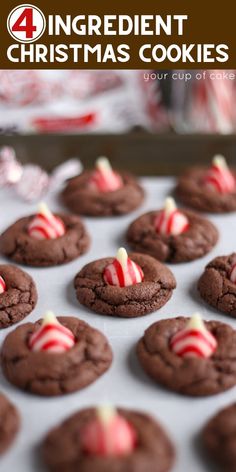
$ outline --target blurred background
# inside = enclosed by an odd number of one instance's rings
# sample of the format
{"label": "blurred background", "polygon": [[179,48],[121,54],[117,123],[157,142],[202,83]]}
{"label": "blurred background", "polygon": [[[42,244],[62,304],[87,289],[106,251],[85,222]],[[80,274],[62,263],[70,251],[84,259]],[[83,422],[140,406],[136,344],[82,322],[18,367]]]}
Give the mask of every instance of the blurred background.
{"label": "blurred background", "polygon": [[19,161],[37,163],[49,171],[68,158],[78,156],[86,167],[91,167],[97,156],[106,154],[114,165],[120,168],[126,168],[140,175],[165,175],[179,173],[188,165],[209,161],[214,154],[221,153],[232,163],[236,161],[236,71],[213,70],[207,71],[153,71],[149,70],[135,71],[106,70],[102,71],[57,70],[18,70],[14,71],[0,70],[0,145],[14,146]]}

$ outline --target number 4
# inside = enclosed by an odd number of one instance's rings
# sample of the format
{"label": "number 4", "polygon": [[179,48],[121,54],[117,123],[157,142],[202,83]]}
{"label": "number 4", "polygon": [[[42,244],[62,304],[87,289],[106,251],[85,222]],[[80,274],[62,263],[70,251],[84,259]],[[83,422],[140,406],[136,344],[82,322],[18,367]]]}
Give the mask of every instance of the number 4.
{"label": "number 4", "polygon": [[[31,8],[25,8],[24,10],[19,17],[12,27],[12,31],[18,32],[22,32],[22,31],[26,33],[26,38],[32,39],[33,37],[33,33],[37,28],[33,24],[33,9]],[[22,25],[22,24],[25,19],[25,25]]]}

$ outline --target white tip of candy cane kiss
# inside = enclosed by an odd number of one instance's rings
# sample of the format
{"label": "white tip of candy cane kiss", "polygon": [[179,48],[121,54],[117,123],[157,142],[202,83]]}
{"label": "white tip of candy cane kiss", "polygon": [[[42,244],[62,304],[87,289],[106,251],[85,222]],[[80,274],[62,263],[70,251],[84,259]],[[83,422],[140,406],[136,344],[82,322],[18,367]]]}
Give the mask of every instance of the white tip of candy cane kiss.
{"label": "white tip of candy cane kiss", "polygon": [[165,205],[164,208],[166,213],[169,214],[176,210],[177,207],[176,206],[175,200],[171,197],[167,197],[165,201]]}
{"label": "white tip of candy cane kiss", "polygon": [[103,157],[99,157],[96,161],[96,168],[103,172],[109,172],[113,169],[112,168],[108,159],[107,158],[102,156]]}
{"label": "white tip of candy cane kiss", "polygon": [[225,158],[221,155],[215,155],[213,159],[213,165],[214,165],[222,169],[227,168],[227,164]]}
{"label": "white tip of candy cane kiss", "polygon": [[198,313],[194,313],[191,318],[188,322],[186,328],[189,329],[197,330],[201,331],[205,331],[206,329],[205,325],[202,319],[200,314]]}
{"label": "white tip of candy cane kiss", "polygon": [[118,260],[122,267],[126,267],[127,263],[128,256],[127,252],[125,248],[121,247],[122,248],[119,248],[116,255],[116,259]]}
{"label": "white tip of candy cane kiss", "polygon": [[49,217],[51,216],[51,212],[45,202],[40,202],[38,206],[38,213],[46,216]]}
{"label": "white tip of candy cane kiss", "polygon": [[116,409],[113,407],[109,405],[105,405],[103,406],[99,406],[96,410],[97,415],[102,424],[107,425],[113,419],[116,414]]}
{"label": "white tip of candy cane kiss", "polygon": [[49,324],[58,324],[58,321],[55,315],[52,311],[50,311],[50,310],[46,312],[44,316],[42,324],[44,325]]}

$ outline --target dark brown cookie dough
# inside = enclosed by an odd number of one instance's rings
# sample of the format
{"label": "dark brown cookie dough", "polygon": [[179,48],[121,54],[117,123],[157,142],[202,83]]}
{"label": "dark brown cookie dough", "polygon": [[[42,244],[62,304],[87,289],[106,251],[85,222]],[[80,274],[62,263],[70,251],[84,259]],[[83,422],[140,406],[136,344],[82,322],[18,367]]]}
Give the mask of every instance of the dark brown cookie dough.
{"label": "dark brown cookie dough", "polygon": [[[179,179],[176,189],[176,194],[181,201],[187,206],[194,208],[201,211],[216,213],[220,213],[236,211],[236,190],[234,193],[222,194],[210,189],[205,186],[203,180],[208,170],[208,167],[193,167],[185,172]],[[236,176],[235,170],[231,169]]]}
{"label": "dark brown cookie dough", "polygon": [[180,357],[171,350],[170,345],[170,340],[174,334],[185,327],[189,318],[180,317],[158,321],[150,326],[145,332],[137,346],[137,354],[140,362],[144,370],[156,381],[171,390],[176,391],[181,394],[196,396],[203,396],[216,394],[232,387],[236,384],[236,332],[228,325],[215,321],[211,321],[205,322],[207,328],[216,338],[218,345],[217,349],[210,358],[192,358]]}
{"label": "dark brown cookie dough", "polygon": [[8,380],[19,388],[36,394],[48,396],[61,395],[82,389],[93,382],[105,372],[109,367],[112,361],[112,352],[107,340],[103,334],[83,321],[73,317],[58,317],[58,321],[72,331],[77,341],[73,348],[63,353],[36,352],[32,352],[29,348],[28,344],[30,335],[38,329],[40,322],[23,324],[10,333],[6,338],[3,344],[2,351],[2,365],[4,374]]}
{"label": "dark brown cookie dough", "polygon": [[236,402],[217,413],[206,425],[202,434],[203,443],[207,451],[217,465],[220,465],[222,472],[236,472]]}
{"label": "dark brown cookie dough", "polygon": [[13,404],[9,402],[5,395],[0,392],[0,454],[4,453],[10,446],[14,440],[20,426],[20,418],[17,410]]}
{"label": "dark brown cookie dough", "polygon": [[128,256],[140,266],[144,274],[144,278],[143,282],[127,287],[118,287],[107,284],[103,278],[103,272],[106,266],[114,260],[113,258],[106,258],[91,262],[84,267],[75,277],[74,284],[78,301],[89,308],[96,313],[114,316],[126,317],[128,318],[141,316],[159,309],[168,301],[172,294],[173,289],[176,287],[176,281],[171,271],[165,266],[151,257],[143,254],[132,253]]}
{"label": "dark brown cookie dough", "polygon": [[90,187],[88,182],[93,172],[85,171],[80,175],[69,180],[62,194],[62,199],[64,203],[72,212],[83,215],[94,216],[100,216],[121,215],[131,212],[140,206],[144,199],[144,191],[135,178],[127,173],[119,172],[123,180],[124,186],[116,191],[108,192],[100,192]]}
{"label": "dark brown cookie dough", "polygon": [[35,284],[31,276],[16,266],[10,265],[0,265],[0,276],[2,276],[6,284],[7,289],[4,293],[0,294],[0,328],[6,328],[19,321],[31,313],[35,306],[38,298]]}
{"label": "dark brown cookie dough", "polygon": [[211,222],[197,214],[189,211],[181,211],[186,215],[189,220],[190,225],[188,230],[181,234],[176,236],[166,235],[159,234],[156,230],[153,222],[160,211],[152,211],[139,217],[129,226],[127,234],[127,240],[131,247],[136,251],[149,254],[159,260],[175,263],[192,261],[203,256],[209,252],[216,243],[218,239],[218,232],[216,228]]}
{"label": "dark brown cookie dough", "polygon": [[5,230],[0,237],[0,252],[6,256],[19,263],[31,266],[45,267],[63,264],[75,259],[87,251],[90,241],[89,236],[82,221],[78,216],[72,215],[59,214],[58,216],[62,219],[65,225],[66,229],[65,235],[55,239],[38,240],[30,236],[27,231],[27,228],[34,215],[22,218]]}
{"label": "dark brown cookie dough", "polygon": [[236,286],[230,279],[230,272],[233,260],[236,258],[236,253],[232,254],[227,256],[220,256],[213,259],[206,267],[198,282],[198,289],[203,299],[210,305],[221,311],[222,311],[236,318]]}
{"label": "dark brown cookie dough", "polygon": [[74,472],[78,471],[83,472],[169,472],[173,464],[175,454],[173,446],[167,435],[162,428],[156,421],[146,414],[125,409],[118,409],[118,412],[125,417],[135,430],[137,434],[138,443],[134,451],[126,456],[112,457],[90,456],[83,452],[81,445],[80,435],[83,428],[87,422],[94,419],[96,413],[94,408],[88,408],[77,413],[66,420],[59,426],[53,429],[47,436],[43,444],[42,450],[44,461],[51,472]]}

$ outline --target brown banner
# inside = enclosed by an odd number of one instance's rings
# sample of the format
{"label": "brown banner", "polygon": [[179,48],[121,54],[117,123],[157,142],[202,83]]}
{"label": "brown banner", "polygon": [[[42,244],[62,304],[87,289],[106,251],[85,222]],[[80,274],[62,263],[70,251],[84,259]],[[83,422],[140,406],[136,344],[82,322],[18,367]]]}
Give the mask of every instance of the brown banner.
{"label": "brown banner", "polygon": [[107,0],[96,2],[68,0],[64,2],[36,0],[31,5],[9,0],[1,6],[0,29],[0,69],[7,69],[121,69],[236,69],[236,39],[232,1],[226,0],[223,5],[217,2],[200,0],[192,2],[188,0],[171,1],[165,0],[147,0],[133,4],[123,0],[115,3]]}

